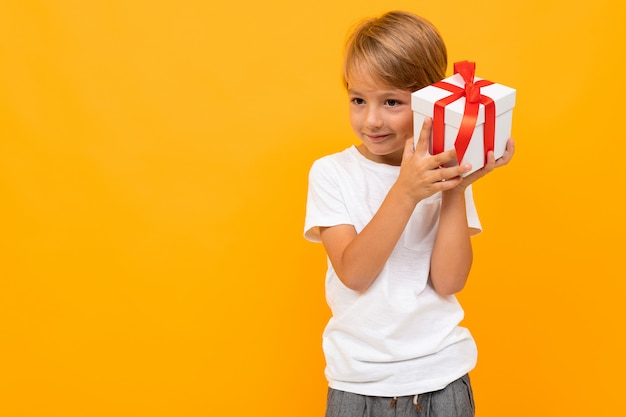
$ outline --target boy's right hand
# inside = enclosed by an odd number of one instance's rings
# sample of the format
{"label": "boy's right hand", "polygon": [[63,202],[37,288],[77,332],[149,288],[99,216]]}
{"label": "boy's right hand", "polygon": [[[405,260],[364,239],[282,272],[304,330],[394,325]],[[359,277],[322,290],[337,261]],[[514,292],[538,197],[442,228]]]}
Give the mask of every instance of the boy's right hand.
{"label": "boy's right hand", "polygon": [[[471,164],[467,163],[460,165],[456,162],[456,151],[452,149],[432,156],[429,151],[429,144],[432,127],[432,118],[425,118],[417,143],[413,146],[414,142],[413,138],[406,141],[399,176],[396,184],[418,202],[440,191],[450,190],[461,184],[462,180],[461,175],[471,170]],[[454,166],[444,167],[452,162]]]}

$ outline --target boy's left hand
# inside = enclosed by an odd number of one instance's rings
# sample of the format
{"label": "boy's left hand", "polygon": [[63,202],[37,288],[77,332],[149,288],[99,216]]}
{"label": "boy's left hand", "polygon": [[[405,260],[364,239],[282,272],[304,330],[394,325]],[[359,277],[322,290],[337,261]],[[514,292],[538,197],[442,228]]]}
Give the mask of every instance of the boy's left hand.
{"label": "boy's left hand", "polygon": [[495,169],[508,164],[513,157],[515,150],[514,140],[510,137],[506,144],[505,152],[501,158],[495,159],[493,151],[488,152],[485,166],[462,179],[461,187],[466,187],[480,178],[491,172]]}

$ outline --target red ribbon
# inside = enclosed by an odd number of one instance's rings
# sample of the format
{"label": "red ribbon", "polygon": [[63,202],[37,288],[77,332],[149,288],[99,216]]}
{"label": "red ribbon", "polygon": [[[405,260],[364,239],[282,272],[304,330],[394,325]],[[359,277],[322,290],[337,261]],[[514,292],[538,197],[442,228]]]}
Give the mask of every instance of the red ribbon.
{"label": "red ribbon", "polygon": [[454,63],[454,73],[461,75],[465,83],[465,89],[442,81],[433,84],[433,86],[452,92],[453,94],[437,101],[434,106],[433,129],[433,154],[444,152],[445,106],[463,97],[466,98],[463,118],[455,142],[455,147],[459,164],[462,160],[473,135],[477,120],[480,104],[485,106],[484,146],[485,162],[488,151],[494,151],[495,131],[495,102],[490,98],[481,94],[480,88],[494,83],[485,79],[474,82],[475,62],[462,61]]}

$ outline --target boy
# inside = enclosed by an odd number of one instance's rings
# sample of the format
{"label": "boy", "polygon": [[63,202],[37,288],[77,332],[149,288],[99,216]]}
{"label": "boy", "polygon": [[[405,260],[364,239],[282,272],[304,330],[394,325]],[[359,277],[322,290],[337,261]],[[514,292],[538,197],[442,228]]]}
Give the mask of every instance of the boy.
{"label": "boy", "polygon": [[475,366],[477,353],[474,341],[468,330],[459,326],[464,314],[454,295],[464,287],[473,261],[470,235],[481,231],[469,184],[511,160],[514,151],[513,140],[509,140],[504,156],[496,161],[490,152],[485,167],[465,177],[472,166],[465,164],[441,168],[457,158],[454,150],[432,156],[427,152],[432,120],[425,121],[415,148],[413,144],[413,114],[411,108],[411,93],[444,78],[447,64],[446,48],[437,30],[426,20],[407,12],[389,12],[378,18],[366,20],[355,29],[347,41],[344,62],[344,82],[348,92],[350,123],[361,144],[317,160],[310,170],[305,231],[305,238],[323,243],[329,262],[326,278],[326,296],[333,315],[324,332],[323,345],[327,366],[325,371],[329,384],[326,417],[399,416],[439,415],[444,416],[474,416],[474,404],[468,373]]}

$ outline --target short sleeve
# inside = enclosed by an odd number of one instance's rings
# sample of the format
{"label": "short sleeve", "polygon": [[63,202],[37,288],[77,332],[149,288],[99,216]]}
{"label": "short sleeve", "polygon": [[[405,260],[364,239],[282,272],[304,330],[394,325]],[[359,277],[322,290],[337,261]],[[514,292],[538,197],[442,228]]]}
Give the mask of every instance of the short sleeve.
{"label": "short sleeve", "polygon": [[468,224],[469,229],[470,227],[470,235],[477,235],[482,231],[482,227],[479,219],[476,207],[473,196],[472,186],[471,185],[466,188],[465,192],[466,206],[466,213]]}
{"label": "short sleeve", "polygon": [[339,175],[337,166],[327,159],[323,158],[314,162],[309,173],[309,179],[306,208],[304,232],[304,237],[309,240],[315,242],[321,242],[319,228],[334,226],[341,224],[352,224],[343,196],[339,182]]}

